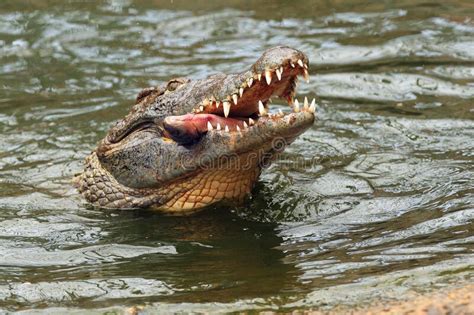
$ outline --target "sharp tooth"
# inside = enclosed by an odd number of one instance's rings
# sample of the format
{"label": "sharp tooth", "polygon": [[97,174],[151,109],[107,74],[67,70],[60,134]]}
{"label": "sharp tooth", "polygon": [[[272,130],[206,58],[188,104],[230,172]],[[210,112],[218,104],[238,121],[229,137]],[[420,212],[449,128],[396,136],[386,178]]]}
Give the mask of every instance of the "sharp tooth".
{"label": "sharp tooth", "polygon": [[261,82],[261,78],[262,76],[260,72],[257,76],[259,82],[260,80]]}
{"label": "sharp tooth", "polygon": [[278,112],[280,116],[284,116],[284,114],[282,110],[280,109],[279,108]]}
{"label": "sharp tooth", "polygon": [[233,94],[232,97],[233,100],[235,105],[237,105],[238,99],[238,98],[237,94]]}
{"label": "sharp tooth", "polygon": [[284,70],[282,66],[281,66],[279,70],[280,70],[280,75],[284,74],[283,73],[283,69]]}
{"label": "sharp tooth", "polygon": [[297,62],[299,66],[304,67],[303,61],[300,59],[299,58]]}
{"label": "sharp tooth", "polygon": [[205,108],[201,105],[199,108],[199,110],[201,113],[204,109]]}
{"label": "sharp tooth", "polygon": [[290,62],[291,67],[294,68],[295,66],[296,65],[292,62]]}
{"label": "sharp tooth", "polygon": [[304,64],[304,68],[307,69],[308,69],[308,65],[306,64]]}
{"label": "sharp tooth", "polygon": [[219,108],[220,104],[220,101],[216,101],[216,109]]}
{"label": "sharp tooth", "polygon": [[236,129],[238,132],[241,132],[241,130],[239,126],[237,124]]}
{"label": "sharp tooth", "polygon": [[278,69],[274,72],[276,72],[277,77],[280,82],[281,79],[281,73],[279,69]]}
{"label": "sharp tooth", "polygon": [[270,85],[272,78],[272,74],[270,70],[266,70],[265,73],[265,78],[268,85]]}
{"label": "sharp tooth", "polygon": [[265,113],[265,109],[263,104],[261,100],[258,103],[258,107],[260,115],[264,116],[262,115]]}
{"label": "sharp tooth", "polygon": [[255,121],[251,118],[249,118],[249,125],[251,126],[255,124]]}
{"label": "sharp tooth", "polygon": [[313,99],[309,108],[309,110],[311,113],[315,113],[315,108],[316,110],[315,105],[315,99]]}
{"label": "sharp tooth", "polygon": [[304,100],[304,105],[303,107],[306,111],[309,107],[309,103],[307,97],[305,97]]}
{"label": "sharp tooth", "polygon": [[265,116],[267,114],[264,106],[261,100],[258,102],[259,112],[260,116]]}
{"label": "sharp tooth", "polygon": [[213,126],[212,125],[208,120],[207,125],[208,131],[209,131],[213,130]]}
{"label": "sharp tooth", "polygon": [[245,89],[241,87],[239,90],[239,94],[241,98],[242,97],[244,90]]}
{"label": "sharp tooth", "polygon": [[253,78],[249,78],[247,82],[249,88],[250,87],[251,87],[253,83]]}
{"label": "sharp tooth", "polygon": [[224,116],[227,118],[229,114],[230,110],[230,103],[228,101],[224,101],[223,104],[224,112]]}
{"label": "sharp tooth", "polygon": [[293,107],[294,112],[298,112],[300,111],[299,104],[298,100],[296,98],[294,101],[294,109]]}
{"label": "sharp tooth", "polygon": [[227,125],[225,125],[225,129],[223,129],[227,132],[229,132],[229,129]]}
{"label": "sharp tooth", "polygon": [[243,125],[246,130],[248,127],[248,125],[244,120]]}
{"label": "sharp tooth", "polygon": [[269,98],[268,101],[270,103],[272,103],[272,98]]}
{"label": "sharp tooth", "polygon": [[221,126],[220,123],[217,123],[216,127],[217,128],[215,129],[220,131],[221,130]]}
{"label": "sharp tooth", "polygon": [[308,70],[306,69],[304,69],[303,76],[307,83],[309,83],[309,77]]}

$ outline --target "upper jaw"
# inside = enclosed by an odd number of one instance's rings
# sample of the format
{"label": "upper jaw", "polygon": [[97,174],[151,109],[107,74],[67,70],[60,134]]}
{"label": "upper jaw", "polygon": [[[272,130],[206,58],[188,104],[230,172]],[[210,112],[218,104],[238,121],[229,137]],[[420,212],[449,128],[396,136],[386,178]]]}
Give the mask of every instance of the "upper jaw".
{"label": "upper jaw", "polygon": [[208,113],[224,116],[236,116],[245,117],[259,112],[259,101],[266,105],[273,95],[286,100],[291,106],[293,103],[293,98],[295,93],[298,75],[303,76],[306,81],[309,81],[308,66],[308,59],[302,52],[286,47],[275,47],[265,52],[259,60],[254,64],[250,70],[235,76],[227,76],[223,82],[217,82],[223,86],[220,90],[214,91],[193,107],[192,112],[197,114],[204,113]]}
{"label": "upper jaw", "polygon": [[[199,140],[201,136],[211,131],[218,132],[243,132],[256,126],[263,122],[264,117],[276,120],[281,119],[288,115],[281,111],[277,114],[268,114],[268,104],[274,96],[285,100],[291,106],[294,113],[304,111],[314,115],[315,109],[315,99],[311,103],[305,98],[301,105],[294,98],[298,76],[303,76],[308,82],[308,59],[302,52],[286,47],[276,47],[266,51],[252,67],[249,71],[233,75],[218,75],[202,80],[201,84],[196,84],[193,88],[207,88],[208,92],[192,109],[190,115],[170,116],[164,119],[164,127],[169,133],[164,136],[169,136],[179,143],[190,143]],[[174,136],[178,130],[181,135],[191,136],[184,141]]]}

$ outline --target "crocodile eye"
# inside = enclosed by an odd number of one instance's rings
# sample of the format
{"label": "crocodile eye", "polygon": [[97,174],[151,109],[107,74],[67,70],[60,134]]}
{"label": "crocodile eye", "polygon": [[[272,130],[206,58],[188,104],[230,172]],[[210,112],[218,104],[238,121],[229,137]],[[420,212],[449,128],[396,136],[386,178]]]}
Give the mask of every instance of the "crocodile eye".
{"label": "crocodile eye", "polygon": [[170,80],[167,85],[167,91],[174,91],[181,87],[181,86],[190,81],[189,79],[185,78],[177,78]]}
{"label": "crocodile eye", "polygon": [[170,81],[167,86],[167,90],[170,91],[172,91],[176,90],[179,85],[181,85],[181,83],[172,81]]}

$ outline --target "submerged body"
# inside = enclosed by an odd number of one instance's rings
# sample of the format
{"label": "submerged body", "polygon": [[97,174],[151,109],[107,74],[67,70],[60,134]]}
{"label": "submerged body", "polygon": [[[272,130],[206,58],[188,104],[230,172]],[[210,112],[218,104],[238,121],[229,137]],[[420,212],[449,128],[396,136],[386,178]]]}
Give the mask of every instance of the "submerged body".
{"label": "submerged body", "polygon": [[[308,76],[308,59],[302,52],[288,47],[276,47],[267,50],[249,70],[236,74],[217,74],[201,80],[192,81],[185,78],[174,79],[161,86],[145,89],[138,95],[136,103],[126,117],[115,125],[86,160],[85,170],[75,178],[76,187],[88,201],[95,205],[106,208],[152,208],[166,212],[183,213],[200,209],[219,201],[241,201],[249,195],[263,167],[270,163],[293,140],[311,126],[314,121],[315,101],[310,105],[307,100],[300,106],[297,100],[293,100],[298,75]],[[272,95],[284,99],[293,107],[291,113],[268,114],[268,104]]]}

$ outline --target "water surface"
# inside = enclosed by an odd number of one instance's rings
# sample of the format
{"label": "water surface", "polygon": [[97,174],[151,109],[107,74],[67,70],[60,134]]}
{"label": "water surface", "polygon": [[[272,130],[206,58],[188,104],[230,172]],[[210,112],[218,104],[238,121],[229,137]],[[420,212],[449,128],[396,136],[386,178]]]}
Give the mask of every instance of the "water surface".
{"label": "water surface", "polygon": [[[135,305],[146,305],[153,311],[210,311],[318,307],[329,307],[341,303],[358,304],[384,297],[398,297],[412,290],[421,291],[472,280],[474,269],[474,8],[472,1],[444,1],[439,3],[415,0],[394,3],[357,1],[258,1],[97,1],[23,1],[3,0],[0,11],[0,309],[14,311],[36,308],[62,313],[64,307],[91,311],[118,310]],[[139,90],[179,76],[201,78],[216,72],[234,72],[251,65],[265,49],[282,43],[302,50],[310,57],[310,84],[300,83],[298,95],[318,98],[317,123],[296,141],[277,162],[264,172],[247,205],[233,208],[215,207],[192,217],[167,217],[151,212],[100,211],[87,206],[70,185],[71,176],[81,170],[83,160],[114,122],[126,114]],[[288,109],[282,102],[274,102],[272,109]]]}

